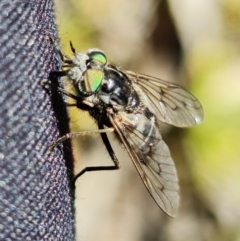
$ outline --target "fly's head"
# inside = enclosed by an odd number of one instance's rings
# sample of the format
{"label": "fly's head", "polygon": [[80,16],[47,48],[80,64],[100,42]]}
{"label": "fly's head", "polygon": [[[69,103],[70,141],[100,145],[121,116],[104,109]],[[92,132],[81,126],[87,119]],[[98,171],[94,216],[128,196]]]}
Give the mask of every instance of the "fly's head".
{"label": "fly's head", "polygon": [[70,67],[67,72],[68,77],[72,82],[78,92],[79,96],[83,98],[90,96],[96,93],[100,86],[103,80],[104,75],[103,70],[104,66],[108,63],[105,54],[101,50],[97,49],[90,49],[85,53],[74,53],[74,57],[66,61],[69,65],[66,67]]}
{"label": "fly's head", "polygon": [[105,54],[101,50],[97,49],[89,49],[86,53],[76,52],[72,45],[70,43],[74,56],[71,58],[66,57],[65,63],[63,68],[67,68],[66,74],[78,93],[78,97],[80,98],[82,102],[88,103],[88,104],[92,109],[94,107],[98,109],[109,107],[111,109],[116,111],[123,110],[129,110],[133,108],[139,104],[139,99],[137,94],[132,85],[132,83],[126,75],[118,68],[108,63]]}

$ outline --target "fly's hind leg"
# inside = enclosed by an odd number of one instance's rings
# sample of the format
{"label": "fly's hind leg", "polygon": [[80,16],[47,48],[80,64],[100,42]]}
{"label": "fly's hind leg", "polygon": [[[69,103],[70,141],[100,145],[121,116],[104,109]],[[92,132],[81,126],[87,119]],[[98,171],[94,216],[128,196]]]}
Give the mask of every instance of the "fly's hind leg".
{"label": "fly's hind leg", "polygon": [[93,130],[89,131],[75,132],[69,133],[63,136],[58,139],[50,146],[49,151],[51,152],[56,146],[65,141],[69,139],[71,139],[78,136],[92,135],[95,134],[105,134],[106,136],[106,132],[112,132],[115,130],[112,128],[108,128],[106,129]]}
{"label": "fly's hind leg", "polygon": [[[92,166],[84,168],[84,169],[75,176],[73,181],[74,189],[75,187],[75,183],[78,178],[86,172],[99,171],[103,171],[116,170],[120,168],[120,165],[118,160],[112,148],[108,138],[106,132],[101,132],[100,134],[103,142],[114,164],[115,165],[107,166]],[[109,130],[107,129],[102,129],[105,127],[101,124],[98,124],[99,130]],[[109,129],[111,129],[110,127]]]}

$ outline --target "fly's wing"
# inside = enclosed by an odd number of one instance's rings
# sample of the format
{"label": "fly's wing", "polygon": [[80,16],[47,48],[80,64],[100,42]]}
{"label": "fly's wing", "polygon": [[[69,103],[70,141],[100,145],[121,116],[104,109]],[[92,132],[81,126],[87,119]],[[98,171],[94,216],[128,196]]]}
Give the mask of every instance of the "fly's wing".
{"label": "fly's wing", "polygon": [[[168,215],[174,217],[177,213],[179,205],[179,199],[178,189],[179,191],[178,180],[176,170],[168,148],[162,139],[158,130],[154,123],[150,121],[146,122],[146,117],[142,115],[137,116],[138,122],[137,126],[133,126],[121,115],[116,115],[110,118],[110,120],[125,146],[143,182],[151,195],[160,208]],[[145,131],[142,129],[145,128]]]}
{"label": "fly's wing", "polygon": [[186,127],[195,125],[200,123],[203,119],[203,109],[199,101],[190,93],[181,87],[175,84],[171,83],[149,76],[141,74],[137,74],[130,71],[120,70],[132,81],[134,88],[139,94],[142,100],[155,115],[159,121],[179,127]]}

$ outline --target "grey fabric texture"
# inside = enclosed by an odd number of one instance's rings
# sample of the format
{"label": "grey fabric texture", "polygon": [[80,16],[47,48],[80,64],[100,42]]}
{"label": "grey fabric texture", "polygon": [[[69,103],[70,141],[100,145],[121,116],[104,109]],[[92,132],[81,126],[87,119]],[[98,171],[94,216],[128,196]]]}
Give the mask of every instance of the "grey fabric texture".
{"label": "grey fabric texture", "polygon": [[74,225],[73,191],[70,187],[73,166],[70,148],[62,149],[67,143],[56,148],[52,152],[48,152],[49,146],[60,136],[69,131],[66,109],[61,96],[56,90],[57,79],[53,86],[49,77],[50,72],[59,68],[60,64],[59,58],[49,38],[58,39],[52,0],[17,0],[13,1],[1,0],[0,7],[0,119],[0,240],[8,241],[13,240],[22,240],[26,241],[35,240],[64,240],[68,241],[75,240]]}

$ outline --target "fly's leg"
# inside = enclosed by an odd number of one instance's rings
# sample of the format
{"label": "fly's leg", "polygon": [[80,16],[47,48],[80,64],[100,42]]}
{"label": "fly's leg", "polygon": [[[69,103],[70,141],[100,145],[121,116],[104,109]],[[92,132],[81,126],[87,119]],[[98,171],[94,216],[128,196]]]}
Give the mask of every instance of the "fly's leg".
{"label": "fly's leg", "polygon": [[89,110],[89,109],[94,107],[94,104],[90,102],[80,98],[80,97],[73,94],[67,91],[62,88],[58,87],[57,90],[63,94],[77,101],[77,103],[72,103],[66,105],[71,106],[76,106],[76,107],[81,109],[84,110]]}
{"label": "fly's leg", "polygon": [[[61,67],[62,70],[54,71],[50,73],[50,76],[55,77],[62,77],[67,76],[68,71],[62,69],[66,67],[68,68],[71,67],[73,63],[70,57],[64,53],[61,49],[59,45],[56,44],[52,37],[49,37],[49,39],[51,43],[52,44],[54,49],[58,54],[59,55],[61,60],[64,64]],[[70,41],[71,50],[73,51],[74,49],[71,42]]]}
{"label": "fly's leg", "polygon": [[[100,133],[102,140],[112,160],[114,164],[114,166],[93,166],[87,167],[85,168],[74,177],[73,182],[75,188],[75,183],[78,178],[86,172],[99,171],[103,171],[116,170],[120,168],[120,165],[118,160],[112,148],[108,138],[106,132],[101,132],[103,133]],[[98,124],[98,126],[100,130],[103,129],[103,125],[102,124]],[[111,129],[110,127],[109,129]]]}
{"label": "fly's leg", "polygon": [[[107,132],[103,133],[100,134],[103,142],[113,162],[115,166],[116,167],[118,167],[115,169],[119,169],[120,167],[119,161],[118,160],[112,148],[106,133]],[[100,130],[105,128],[104,127],[102,124],[98,124],[98,127]]]}
{"label": "fly's leg", "polygon": [[65,62],[64,59],[67,58],[65,59],[69,59],[71,58],[64,53],[63,52],[60,48],[60,46],[55,43],[54,39],[50,36],[49,35],[49,39],[55,50],[59,55],[62,61]]}
{"label": "fly's leg", "polygon": [[69,92],[62,88],[58,87],[57,90],[59,92],[75,100],[79,100],[79,97]]}
{"label": "fly's leg", "polygon": [[50,146],[49,150],[50,152],[59,144],[69,139],[71,139],[78,136],[92,135],[95,134],[105,134],[106,136],[106,132],[112,132],[115,130],[112,128],[109,128],[105,129],[93,130],[89,131],[75,132],[69,133],[63,136],[58,139]]}

